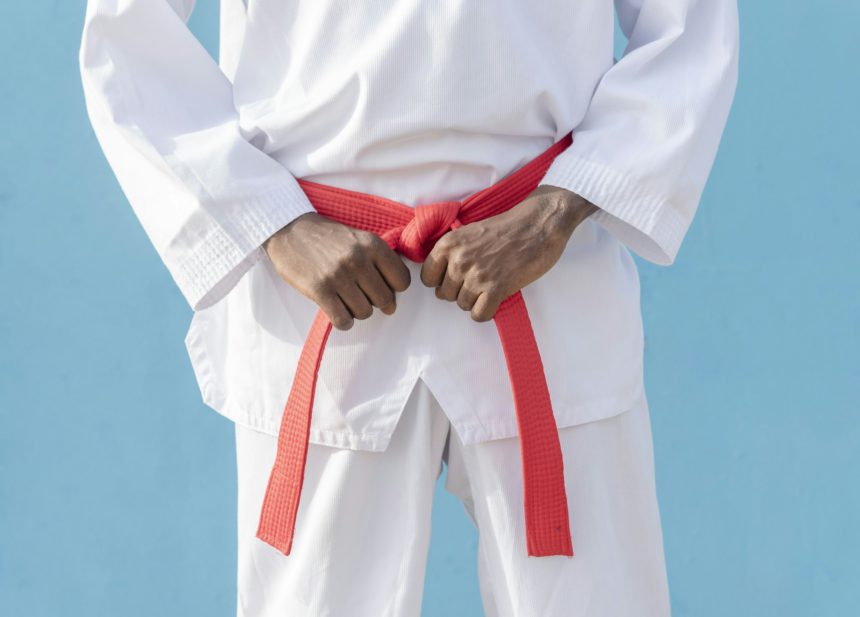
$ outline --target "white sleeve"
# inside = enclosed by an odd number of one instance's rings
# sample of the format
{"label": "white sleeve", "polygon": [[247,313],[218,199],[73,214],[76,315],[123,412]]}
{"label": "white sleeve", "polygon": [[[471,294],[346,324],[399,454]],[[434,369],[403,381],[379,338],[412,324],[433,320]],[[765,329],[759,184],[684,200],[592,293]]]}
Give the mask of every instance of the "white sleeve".
{"label": "white sleeve", "polygon": [[87,110],[97,138],[112,169],[144,229],[191,307],[197,311],[219,301],[264,253],[261,244],[282,226],[313,208],[295,178],[281,164],[248,142],[241,134],[230,81],[185,25],[195,0],[88,0],[79,56],[80,69]]}
{"label": "white sleeve", "polygon": [[736,0],[616,0],[619,23],[629,42],[624,55],[601,78],[582,123],[574,129],[574,142],[555,159],[540,183],[570,189],[600,208],[590,216],[641,257],[660,265],[672,264],[695,214],[721,138],[736,88],[738,66],[738,24]]}

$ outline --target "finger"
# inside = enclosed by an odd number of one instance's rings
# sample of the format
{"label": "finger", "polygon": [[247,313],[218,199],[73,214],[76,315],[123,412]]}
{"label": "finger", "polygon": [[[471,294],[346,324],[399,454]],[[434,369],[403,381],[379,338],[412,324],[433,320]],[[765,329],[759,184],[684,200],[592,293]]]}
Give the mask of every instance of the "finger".
{"label": "finger", "polygon": [[411,281],[410,271],[399,255],[380,239],[378,247],[374,251],[373,262],[389,288],[396,292],[400,292],[404,291],[408,288]]}
{"label": "finger", "polygon": [[455,301],[459,294],[463,281],[457,279],[451,275],[450,269],[448,269],[440,286],[436,288],[436,296],[438,298],[450,301]]}
{"label": "finger", "polygon": [[478,322],[485,322],[491,320],[497,311],[501,301],[498,295],[487,292],[482,292],[476,300],[470,312],[472,319]]}
{"label": "finger", "polygon": [[372,314],[373,308],[367,297],[355,282],[350,282],[339,287],[337,291],[338,295],[354,318],[361,320],[369,318]]}
{"label": "finger", "polygon": [[447,256],[435,246],[422,264],[421,273],[421,279],[423,284],[428,287],[439,287],[443,282],[447,267]]}
{"label": "finger", "polygon": [[320,308],[325,312],[334,327],[339,330],[347,330],[351,328],[354,322],[353,317],[338,295],[334,293],[324,295],[319,302]]}
{"label": "finger", "polygon": [[357,282],[358,286],[370,302],[375,306],[379,307],[382,312],[389,315],[395,311],[396,305],[395,295],[392,289],[375,266],[371,265],[361,276]]}
{"label": "finger", "polygon": [[456,300],[459,307],[465,311],[471,311],[479,295],[477,291],[470,289],[468,285],[464,282],[460,289]]}

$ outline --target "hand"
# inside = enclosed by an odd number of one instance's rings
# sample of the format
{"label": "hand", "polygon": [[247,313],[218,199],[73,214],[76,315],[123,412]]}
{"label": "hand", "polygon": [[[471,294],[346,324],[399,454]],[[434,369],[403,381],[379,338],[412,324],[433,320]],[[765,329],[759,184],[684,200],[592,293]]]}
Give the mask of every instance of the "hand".
{"label": "hand", "polygon": [[351,328],[355,319],[365,319],[371,316],[374,305],[387,314],[392,314],[396,309],[395,292],[406,290],[410,282],[409,270],[400,257],[383,240],[373,233],[355,229],[312,212],[299,216],[267,240],[263,245],[278,274],[288,283],[317,304],[327,315],[336,329],[345,330]]}
{"label": "hand", "polygon": [[449,231],[438,240],[422,266],[421,281],[429,287],[436,287],[437,298],[456,302],[461,309],[469,311],[473,319],[480,322],[492,319],[501,302],[547,272],[558,260],[577,225],[599,208],[571,191],[543,184],[521,202],[506,212]]}

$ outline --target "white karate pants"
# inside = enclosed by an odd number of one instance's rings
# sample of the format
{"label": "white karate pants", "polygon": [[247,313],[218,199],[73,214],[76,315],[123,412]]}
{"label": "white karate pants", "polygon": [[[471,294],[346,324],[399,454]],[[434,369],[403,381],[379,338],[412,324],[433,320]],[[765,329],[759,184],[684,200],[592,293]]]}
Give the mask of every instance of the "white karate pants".
{"label": "white karate pants", "polygon": [[238,617],[419,617],[431,527],[431,502],[444,460],[448,466],[446,489],[460,498],[479,533],[478,576],[486,617],[667,617],[670,612],[655,483],[648,406],[644,395],[635,408],[613,417],[560,430],[575,556],[527,557],[524,529],[519,438],[498,439],[464,447],[427,387],[419,379],[385,452],[358,451],[311,444],[291,555],[286,556],[255,538],[262,499],[277,445],[274,437],[236,425],[238,474]]}

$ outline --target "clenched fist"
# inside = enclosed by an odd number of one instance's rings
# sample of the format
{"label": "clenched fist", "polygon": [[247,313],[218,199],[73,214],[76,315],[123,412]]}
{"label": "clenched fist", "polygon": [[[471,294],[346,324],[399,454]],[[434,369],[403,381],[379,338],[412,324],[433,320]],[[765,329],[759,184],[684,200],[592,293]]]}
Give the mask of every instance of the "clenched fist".
{"label": "clenched fist", "polygon": [[327,315],[336,329],[345,330],[351,328],[355,319],[365,319],[371,316],[374,305],[386,314],[392,314],[396,308],[395,292],[405,291],[411,282],[409,270],[397,253],[375,234],[347,226],[313,212],[300,215],[262,244],[278,274],[288,283],[317,304]]}
{"label": "clenched fist", "polygon": [[421,271],[421,281],[429,287],[435,287],[437,298],[454,301],[476,321],[487,321],[493,317],[501,302],[547,272],[558,260],[577,225],[599,208],[567,189],[543,185],[534,190],[520,203],[503,213],[449,231],[438,240],[423,264]]}

